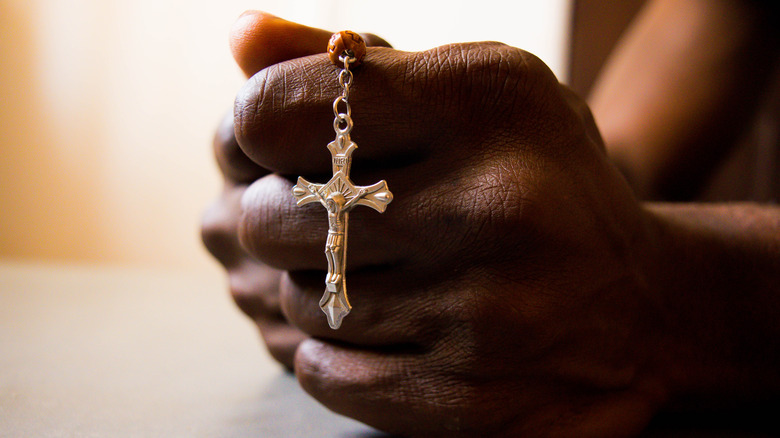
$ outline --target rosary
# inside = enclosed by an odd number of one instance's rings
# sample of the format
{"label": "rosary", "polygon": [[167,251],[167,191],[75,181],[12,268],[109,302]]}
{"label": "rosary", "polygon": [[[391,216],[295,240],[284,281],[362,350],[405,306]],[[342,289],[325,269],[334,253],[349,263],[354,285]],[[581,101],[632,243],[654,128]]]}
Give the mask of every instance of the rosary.
{"label": "rosary", "polygon": [[[349,212],[358,205],[368,206],[382,213],[393,198],[384,180],[369,186],[356,186],[350,179],[351,155],[358,146],[349,138],[353,125],[349,95],[353,77],[350,67],[357,67],[362,61],[366,52],[366,46],[361,36],[351,31],[343,31],[335,34],[330,39],[327,50],[330,60],[341,69],[338,75],[338,81],[343,93],[333,101],[335,140],[327,145],[332,157],[332,177],[326,184],[311,183],[300,176],[292,191],[298,206],[314,202],[320,202],[328,212],[328,232],[325,250],[328,266],[325,282],[326,288],[319,305],[327,317],[329,326],[333,329],[339,329],[343,319],[352,309],[347,296],[345,276],[348,222]],[[344,113],[338,108],[343,105]]]}

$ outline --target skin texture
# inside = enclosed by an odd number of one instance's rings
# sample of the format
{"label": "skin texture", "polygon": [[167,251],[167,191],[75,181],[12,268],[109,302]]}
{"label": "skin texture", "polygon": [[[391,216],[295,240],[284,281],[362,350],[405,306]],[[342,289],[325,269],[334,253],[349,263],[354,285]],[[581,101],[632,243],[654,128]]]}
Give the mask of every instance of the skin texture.
{"label": "skin texture", "polygon": [[[238,142],[251,159],[274,173],[256,181],[245,191],[238,238],[256,259],[286,272],[280,282],[283,311],[293,324],[314,337],[298,347],[294,367],[303,387],[331,409],[392,432],[439,433],[479,433],[487,422],[494,432],[538,429],[589,406],[589,423],[565,425],[572,433],[617,428],[632,434],[644,425],[663,394],[655,382],[646,345],[652,323],[632,317],[643,307],[651,307],[653,298],[622,295],[642,282],[630,250],[645,237],[640,235],[642,212],[617,170],[610,165],[585,105],[560,85],[542,61],[525,52],[500,44],[459,44],[415,54],[375,49],[353,86],[354,141],[363,144],[353,166],[356,181],[386,177],[397,199],[385,215],[353,214],[348,278],[354,310],[337,332],[329,329],[317,304],[323,288],[325,220],[319,208],[298,208],[289,194],[293,183],[282,175],[302,175],[313,180],[331,169],[322,147],[329,139],[327,111],[337,88],[321,85],[321,77],[335,77],[335,70],[321,54],[277,64],[252,77],[237,98],[235,117]],[[494,103],[488,110],[474,103],[484,99]],[[293,86],[302,92],[277,95]],[[541,139],[553,140],[551,148],[539,143]],[[620,337],[605,339],[607,333],[622,333]],[[591,406],[594,399],[610,407]],[[553,324],[568,319],[569,326]]]}
{"label": "skin texture", "polygon": [[269,173],[255,164],[245,156],[238,146],[233,131],[233,118],[231,113],[221,124],[214,138],[214,151],[224,179],[223,193],[206,211],[202,219],[202,235],[205,246],[226,269],[230,293],[240,309],[255,321],[272,356],[287,367],[292,368],[293,356],[298,343],[305,338],[304,334],[289,324],[281,312],[279,300],[279,284],[281,273],[254,259],[241,246],[238,240],[238,226],[241,215],[240,200],[249,183]]}
{"label": "skin texture", "polygon": [[[227,272],[230,292],[240,309],[256,323],[271,355],[288,369],[292,369],[295,350],[306,335],[287,322],[281,311],[279,299],[279,283],[282,272],[256,260],[241,245],[238,238],[238,226],[242,211],[241,199],[248,185],[271,172],[249,159],[239,147],[234,134],[233,116],[232,111],[223,119],[214,137],[213,150],[224,181],[223,193],[205,212],[202,219],[202,236],[205,246],[225,268]],[[246,11],[235,23],[230,35],[230,48],[239,66],[248,77],[269,66],[293,58],[322,52],[332,33],[326,31],[303,26],[260,11]],[[388,46],[387,42],[373,34],[362,34],[367,45]]]}
{"label": "skin texture", "polygon": [[[333,139],[331,101],[338,94],[337,71],[323,52],[331,33],[288,23],[261,13],[249,13],[239,20],[231,42],[239,65],[251,78],[237,96],[233,119],[224,122],[215,139],[215,152],[226,181],[225,192],[204,218],[203,241],[228,270],[232,292],[240,307],[256,320],[273,355],[294,370],[303,388],[330,409],[391,433],[407,436],[631,436],[640,433],[658,412],[691,409],[705,399],[726,400],[725,405],[778,393],[777,347],[761,340],[776,339],[780,264],[780,213],[776,208],[745,205],[710,207],[641,204],[610,158],[585,102],[561,85],[544,64],[528,52],[496,43],[454,44],[415,54],[370,46],[364,65],[357,69],[351,95],[356,143],[352,175],[357,184],[386,179],[396,199],[383,215],[355,210],[350,217],[350,244],[347,276],[353,310],[338,331],[330,330],[318,305],[324,287],[327,220],[320,206],[296,207],[290,191],[298,174],[313,182],[328,179],[331,158],[324,146]],[[369,46],[380,41],[366,35]]]}

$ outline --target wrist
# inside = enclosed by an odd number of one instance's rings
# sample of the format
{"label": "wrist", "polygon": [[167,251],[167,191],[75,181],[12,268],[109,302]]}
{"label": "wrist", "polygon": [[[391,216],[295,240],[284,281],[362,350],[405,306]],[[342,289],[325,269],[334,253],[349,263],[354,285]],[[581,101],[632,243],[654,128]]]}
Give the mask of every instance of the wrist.
{"label": "wrist", "polygon": [[662,316],[659,325],[661,364],[669,396],[668,411],[725,409],[778,394],[780,387],[777,339],[780,334],[776,323],[778,312],[777,276],[780,271],[777,210],[767,211],[758,206],[646,205],[651,241],[644,263],[648,284],[658,297]]}

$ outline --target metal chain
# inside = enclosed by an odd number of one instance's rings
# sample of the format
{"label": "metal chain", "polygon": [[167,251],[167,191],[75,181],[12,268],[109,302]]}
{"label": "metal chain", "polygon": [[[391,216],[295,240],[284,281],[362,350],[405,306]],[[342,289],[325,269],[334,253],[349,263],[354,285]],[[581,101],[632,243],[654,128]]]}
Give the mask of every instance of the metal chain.
{"label": "metal chain", "polygon": [[[348,136],[353,128],[353,122],[351,116],[351,107],[349,101],[350,86],[353,80],[353,75],[349,68],[350,64],[356,60],[354,56],[347,51],[340,58],[344,63],[344,67],[339,73],[338,78],[339,84],[342,88],[342,94],[335,99],[333,103],[333,112],[335,117],[333,125],[335,133],[339,136]],[[341,112],[338,105],[343,104],[345,111]]]}

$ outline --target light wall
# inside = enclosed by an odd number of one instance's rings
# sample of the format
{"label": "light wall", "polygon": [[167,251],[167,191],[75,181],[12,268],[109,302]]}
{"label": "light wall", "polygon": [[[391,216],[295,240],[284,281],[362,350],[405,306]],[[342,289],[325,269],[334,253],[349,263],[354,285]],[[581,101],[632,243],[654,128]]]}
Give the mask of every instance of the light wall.
{"label": "light wall", "polygon": [[421,1],[221,0],[217,1],[137,0],[0,0],[0,258],[142,265],[194,269],[214,265],[200,245],[198,226],[201,211],[220,191],[220,181],[209,150],[214,125],[232,105],[233,95],[244,81],[229,54],[226,36],[233,21],[244,9],[262,9],[305,24],[336,30],[347,28],[378,33],[402,50],[419,50],[455,41],[498,40],[535,52],[560,75],[564,70],[565,33],[561,31],[568,15],[567,1]]}

